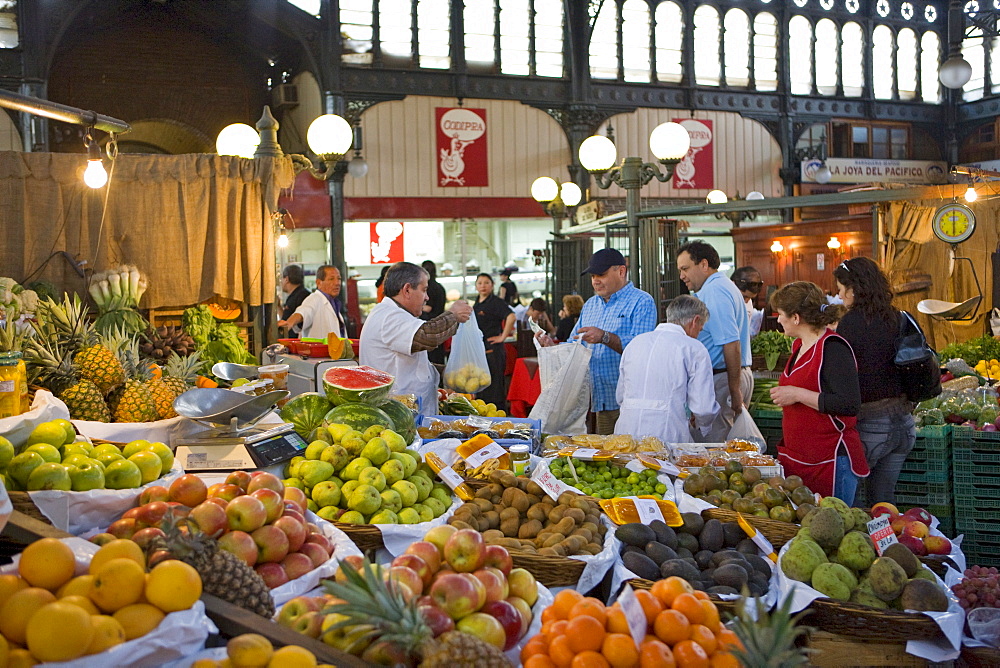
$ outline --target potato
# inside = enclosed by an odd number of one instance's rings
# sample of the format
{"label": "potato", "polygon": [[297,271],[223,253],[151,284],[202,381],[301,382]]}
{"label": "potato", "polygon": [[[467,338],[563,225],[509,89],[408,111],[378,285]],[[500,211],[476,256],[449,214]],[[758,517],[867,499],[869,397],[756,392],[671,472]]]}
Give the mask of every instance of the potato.
{"label": "potato", "polygon": [[492,510],[484,513],[483,518],[487,521],[489,525],[488,529],[496,529],[499,527],[500,519],[499,512]]}
{"label": "potato", "polygon": [[494,506],[488,499],[482,498],[476,498],[471,502],[475,504],[481,512],[485,512],[489,511],[494,510]]}
{"label": "potato", "polygon": [[547,520],[552,524],[556,524],[564,517],[565,511],[569,509],[563,505],[557,505],[549,512]]}
{"label": "potato", "polygon": [[514,487],[507,487],[502,494],[501,501],[503,505],[509,507],[513,507],[514,496],[520,491]]}
{"label": "potato", "polygon": [[535,482],[529,479],[529,482],[527,486],[525,491],[530,494],[535,495],[541,498],[545,498],[545,493],[543,489]]}
{"label": "potato", "polygon": [[491,544],[496,543],[500,540],[504,538],[504,536],[502,532],[496,529],[491,529],[483,532],[483,537],[484,541]]}
{"label": "potato", "polygon": [[582,525],[585,520],[585,515],[583,511],[577,508],[571,508],[564,513],[564,517],[572,518],[577,525]]}
{"label": "potato", "polygon": [[576,528],[576,524],[572,517],[567,516],[564,517],[556,524],[554,528],[556,532],[564,535],[568,535]]}
{"label": "potato", "polygon": [[500,524],[500,531],[507,537],[516,537],[520,527],[519,519],[503,519]]}
{"label": "potato", "polygon": [[488,499],[492,497],[493,493],[489,486],[485,486],[478,489],[475,494],[475,497],[481,499]]}
{"label": "potato", "polygon": [[515,538],[511,537],[505,537],[498,540],[494,543],[509,549],[521,549],[521,542]]}
{"label": "potato", "polygon": [[534,538],[542,530],[542,525],[540,521],[536,520],[529,520],[529,521],[521,525],[518,532],[518,538],[527,539]]}
{"label": "potato", "polygon": [[509,507],[505,507],[500,510],[498,514],[501,521],[512,520],[519,521],[520,517],[520,513],[514,508]]}
{"label": "potato", "polygon": [[541,547],[551,547],[565,540],[565,536],[559,533],[553,533],[545,539]]}

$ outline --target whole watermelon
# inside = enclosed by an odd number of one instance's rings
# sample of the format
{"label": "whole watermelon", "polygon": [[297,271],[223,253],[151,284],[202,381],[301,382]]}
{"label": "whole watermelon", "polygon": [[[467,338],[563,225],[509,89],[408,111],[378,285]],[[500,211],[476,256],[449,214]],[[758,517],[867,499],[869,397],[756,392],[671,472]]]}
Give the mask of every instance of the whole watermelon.
{"label": "whole watermelon", "polygon": [[417,435],[414,412],[403,403],[395,399],[391,399],[385,403],[381,404],[378,408],[386,413],[392,420],[395,426],[394,430],[404,438],[408,444],[413,442]]}
{"label": "whole watermelon", "polygon": [[323,385],[326,396],[333,405],[338,406],[346,403],[357,402],[365,403],[374,407],[384,403],[387,399],[394,383],[394,377],[380,370],[367,366],[335,366],[326,370],[323,375]]}
{"label": "whole watermelon", "polygon": [[322,424],[325,416],[330,410],[331,405],[324,395],[313,392],[301,394],[291,399],[280,409],[279,414],[284,421],[292,424],[297,433],[307,439],[314,429]]}
{"label": "whole watermelon", "polygon": [[363,432],[373,425],[381,425],[386,428],[395,430],[394,422],[388,414],[379,408],[368,404],[357,402],[340,404],[325,414],[324,419],[331,424],[345,424],[358,431]]}

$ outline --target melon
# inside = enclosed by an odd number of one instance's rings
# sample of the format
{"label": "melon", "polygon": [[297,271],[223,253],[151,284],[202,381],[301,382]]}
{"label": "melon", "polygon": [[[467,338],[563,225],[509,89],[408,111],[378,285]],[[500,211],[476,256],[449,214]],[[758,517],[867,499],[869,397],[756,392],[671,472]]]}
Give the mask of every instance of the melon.
{"label": "melon", "polygon": [[325,416],[331,408],[331,404],[325,396],[311,392],[301,394],[289,400],[279,411],[281,419],[293,425],[296,432],[304,438],[308,439],[313,430],[322,424]]}
{"label": "melon", "polygon": [[323,377],[323,384],[326,395],[330,402],[336,406],[351,402],[366,403],[374,407],[386,402],[394,383],[394,377],[380,370],[367,366],[340,366],[330,368],[325,371]]}
{"label": "melon", "polygon": [[345,424],[362,433],[375,424],[395,431],[393,419],[385,412],[374,406],[358,402],[342,404],[333,408],[326,414],[324,419],[331,424]]}
{"label": "melon", "polygon": [[414,412],[403,403],[395,399],[391,399],[380,405],[379,409],[386,413],[392,420],[395,426],[393,430],[402,436],[408,444],[412,443],[417,435]]}

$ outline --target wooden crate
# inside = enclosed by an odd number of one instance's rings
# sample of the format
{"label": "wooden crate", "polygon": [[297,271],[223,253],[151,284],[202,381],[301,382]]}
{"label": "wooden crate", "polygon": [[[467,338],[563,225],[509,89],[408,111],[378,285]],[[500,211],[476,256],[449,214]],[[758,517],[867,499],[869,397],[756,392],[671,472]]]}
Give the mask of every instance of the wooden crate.
{"label": "wooden crate", "polygon": [[[869,666],[890,666],[902,668],[924,668],[930,665],[926,660],[906,653],[906,641],[880,642],[873,639],[849,637],[821,631],[813,631],[805,645],[814,651],[809,658],[809,666],[839,668]],[[808,616],[803,623],[809,624]]]}

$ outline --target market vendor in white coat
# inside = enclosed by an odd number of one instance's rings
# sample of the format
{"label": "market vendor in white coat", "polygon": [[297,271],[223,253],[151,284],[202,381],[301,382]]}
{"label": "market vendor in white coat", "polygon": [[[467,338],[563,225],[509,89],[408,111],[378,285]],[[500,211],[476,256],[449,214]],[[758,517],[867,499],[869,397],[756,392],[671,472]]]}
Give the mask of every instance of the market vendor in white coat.
{"label": "market vendor in white coat", "polygon": [[372,309],[363,327],[360,342],[360,362],[395,376],[393,394],[413,394],[421,398],[421,415],[433,415],[437,413],[437,391],[440,375],[428,358],[428,351],[435,349],[456,332],[459,324],[468,321],[473,310],[465,300],[458,300],[445,312],[429,320],[420,320],[427,297],[429,274],[421,267],[408,262],[399,262],[390,267],[383,282],[386,297]]}
{"label": "market vendor in white coat", "polygon": [[292,315],[286,320],[282,320],[277,323],[278,327],[292,328],[302,322],[301,337],[326,339],[330,333],[335,333],[341,338],[347,338],[347,329],[343,314],[343,302],[338,298],[341,291],[341,275],[338,269],[331,265],[322,265],[317,269],[316,280],[317,290],[306,297]]}
{"label": "market vendor in white coat", "polygon": [[716,400],[711,360],[707,350],[697,337],[710,316],[705,304],[692,296],[682,295],[673,300],[665,311],[665,321],[650,332],[636,336],[624,350],[620,364],[616,398],[621,407],[614,433],[638,436],[655,436],[665,443],[691,442],[693,429],[703,438],[708,434],[720,409]]}

